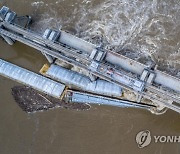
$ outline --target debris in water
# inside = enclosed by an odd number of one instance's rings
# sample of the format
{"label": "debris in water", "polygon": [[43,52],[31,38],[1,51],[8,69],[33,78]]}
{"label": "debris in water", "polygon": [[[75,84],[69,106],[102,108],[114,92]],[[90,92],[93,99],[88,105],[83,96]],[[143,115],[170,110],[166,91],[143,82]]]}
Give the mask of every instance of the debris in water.
{"label": "debris in water", "polygon": [[24,86],[14,86],[12,89],[12,94],[14,98],[17,103],[21,108],[24,111],[29,113],[37,111],[41,111],[48,110],[54,108],[62,108],[71,109],[82,110],[86,110],[90,108],[90,106],[86,104],[74,103],[68,103],[64,101],[60,101],[60,100],[39,92],[35,90],[30,87]]}

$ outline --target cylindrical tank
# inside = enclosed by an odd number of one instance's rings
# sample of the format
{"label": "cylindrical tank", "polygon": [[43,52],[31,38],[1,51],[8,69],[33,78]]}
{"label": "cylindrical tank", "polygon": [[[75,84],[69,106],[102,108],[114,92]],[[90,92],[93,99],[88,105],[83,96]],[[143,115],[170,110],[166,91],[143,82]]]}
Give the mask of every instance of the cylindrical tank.
{"label": "cylindrical tank", "polygon": [[73,88],[74,89],[79,89],[82,91],[86,91],[97,94],[111,96],[115,97],[119,97],[122,96],[122,88],[117,85],[113,83],[103,80],[97,79],[99,80],[93,81],[91,81],[90,78],[77,72],[75,72],[71,70],[69,70],[60,66],[59,66],[52,64],[46,73],[46,75],[67,85]]}

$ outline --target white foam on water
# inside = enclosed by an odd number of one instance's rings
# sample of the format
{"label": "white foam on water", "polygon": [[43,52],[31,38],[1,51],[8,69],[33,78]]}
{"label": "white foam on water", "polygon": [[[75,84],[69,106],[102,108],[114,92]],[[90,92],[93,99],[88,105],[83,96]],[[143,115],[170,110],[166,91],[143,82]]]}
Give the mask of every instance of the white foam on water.
{"label": "white foam on water", "polygon": [[31,5],[31,6],[35,6],[38,7],[44,5],[44,2],[42,1],[34,1],[36,2],[32,2]]}
{"label": "white foam on water", "polygon": [[[151,11],[152,6],[151,6],[149,1],[145,2],[134,1],[120,0],[110,0],[112,1],[107,1],[103,3],[96,7],[89,10],[82,9],[82,16],[76,25],[77,29],[81,31],[81,35],[86,38],[87,36],[100,35],[104,37],[108,43],[109,45],[118,47],[121,46],[121,47],[125,46],[131,42],[142,30],[143,27],[146,23],[149,18],[149,13],[150,15]],[[89,17],[93,18],[91,19],[93,20],[89,20]]]}
{"label": "white foam on water", "polygon": [[[137,60],[142,57],[149,57],[149,56],[165,69],[171,69],[172,67],[179,68],[180,64],[179,56],[180,56],[179,48],[180,46],[180,28],[179,30],[180,24],[180,3],[174,0],[170,1],[166,0],[151,0],[153,1],[146,0],[142,1],[136,0],[112,0],[98,1],[100,3],[96,4],[93,4],[97,1],[89,0],[85,0],[81,1],[77,0],[74,2],[68,2],[64,5],[69,5],[73,7],[68,8],[64,7],[63,0],[58,0],[50,5],[50,2],[45,13],[41,15],[41,19],[38,24],[43,29],[48,26],[57,28],[64,27],[68,29],[70,25],[75,28],[76,34],[86,40],[90,41],[99,45],[103,45],[111,50],[120,51],[124,54],[132,58]],[[124,52],[123,49],[130,49],[128,50]],[[58,5],[55,3],[58,2]]]}
{"label": "white foam on water", "polygon": [[[94,43],[92,38],[98,39],[97,43],[99,43],[99,40],[105,42],[106,46],[117,51],[124,49],[129,49],[133,52],[127,52],[127,56],[137,59],[142,56],[148,57],[150,56],[152,60],[156,61],[164,69],[168,69],[172,71],[172,67],[180,68],[180,58],[180,54],[179,50],[180,44],[180,15],[180,2],[174,1],[169,1],[155,0],[151,1],[147,0],[142,1],[136,0],[108,0],[90,9],[86,6],[82,7],[80,12],[81,16],[76,25],[77,30],[84,39],[92,41]],[[163,59],[163,63],[160,62],[162,58]]]}

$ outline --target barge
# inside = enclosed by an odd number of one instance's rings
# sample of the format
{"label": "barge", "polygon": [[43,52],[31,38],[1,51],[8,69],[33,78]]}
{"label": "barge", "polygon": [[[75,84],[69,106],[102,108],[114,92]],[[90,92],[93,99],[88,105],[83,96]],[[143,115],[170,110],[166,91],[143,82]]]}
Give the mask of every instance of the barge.
{"label": "barge", "polygon": [[[7,7],[3,6],[0,11],[0,35],[9,45],[13,45],[16,40],[31,47],[37,49],[37,52],[41,52],[46,58],[49,63],[47,67],[43,67],[40,72],[43,75],[59,83],[63,84],[71,90],[79,91],[79,93],[75,95],[79,101],[87,102],[86,99],[92,103],[92,97],[99,99],[94,99],[95,103],[97,101],[103,102],[102,100],[108,104],[106,99],[118,101],[119,100],[125,100],[132,104],[134,100],[139,105],[148,106],[146,107],[153,106],[152,112],[157,114],[164,113],[165,109],[170,109],[179,113],[180,113],[180,79],[157,69],[156,64],[145,65],[115,52],[97,46],[60,29],[53,29],[47,28],[42,34],[35,32],[30,29],[31,17],[29,16],[19,16]],[[129,92],[135,96],[133,100],[127,100]],[[85,91],[85,93],[88,97],[83,96]],[[98,97],[102,96],[101,99]]]}

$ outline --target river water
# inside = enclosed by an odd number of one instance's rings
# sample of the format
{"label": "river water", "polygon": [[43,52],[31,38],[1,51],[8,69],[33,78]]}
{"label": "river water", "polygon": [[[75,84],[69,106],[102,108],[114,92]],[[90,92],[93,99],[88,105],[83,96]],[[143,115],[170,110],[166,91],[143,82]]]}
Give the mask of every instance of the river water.
{"label": "river water", "polygon": [[[180,115],[172,111],[167,111],[167,113],[159,116],[153,115],[147,111],[136,109],[124,109],[112,107],[93,105],[89,111],[81,111],[62,109],[56,109],[32,114],[28,114],[22,111],[15,102],[11,94],[11,88],[18,84],[0,76],[0,154],[37,154],[96,154],[142,153],[167,154],[171,153],[176,154],[180,154],[180,144],[176,143],[154,143],[153,139],[150,145],[142,149],[138,148],[135,139],[137,133],[142,130],[150,130],[152,135],[180,135]],[[137,0],[44,0],[40,1],[28,0],[0,0],[0,6],[5,5],[9,7],[20,15],[28,14],[32,16],[35,22],[32,26],[35,31],[42,31],[49,26],[66,30],[84,39],[122,53],[130,57],[143,62],[146,59],[152,58],[159,66],[161,70],[165,70],[179,77],[180,61],[180,0]],[[4,42],[0,40],[0,58],[1,58],[33,71],[38,72],[39,70],[46,61],[44,57],[33,49],[17,42],[14,46],[9,46]]]}

